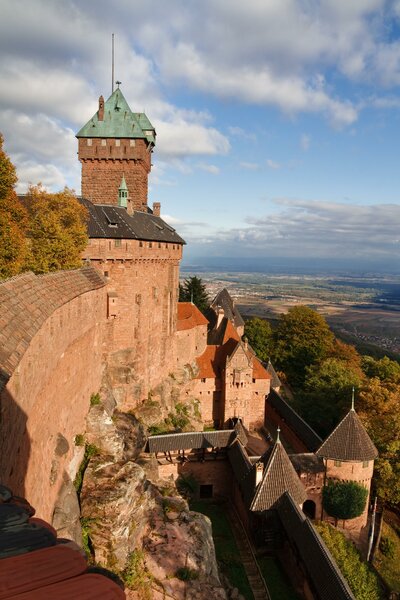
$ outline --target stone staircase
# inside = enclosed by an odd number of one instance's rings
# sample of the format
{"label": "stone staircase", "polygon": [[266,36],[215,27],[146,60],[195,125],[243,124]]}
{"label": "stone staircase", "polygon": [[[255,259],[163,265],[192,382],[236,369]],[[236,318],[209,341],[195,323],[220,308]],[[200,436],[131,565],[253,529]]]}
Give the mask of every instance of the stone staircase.
{"label": "stone staircase", "polygon": [[230,505],[227,513],[235,539],[237,545],[239,550],[241,561],[245,569],[248,580],[254,596],[254,600],[270,600],[270,597],[266,583],[262,575],[255,557],[252,546],[236,511],[232,505]]}

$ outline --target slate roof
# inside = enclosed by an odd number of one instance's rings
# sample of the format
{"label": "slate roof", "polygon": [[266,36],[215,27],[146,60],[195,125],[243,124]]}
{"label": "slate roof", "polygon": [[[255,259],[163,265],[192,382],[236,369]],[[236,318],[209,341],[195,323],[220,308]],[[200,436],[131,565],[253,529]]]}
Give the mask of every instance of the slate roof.
{"label": "slate roof", "polygon": [[282,397],[276,390],[271,390],[271,391],[267,398],[267,403],[274,408],[305,445],[309,451],[313,452],[320,447],[322,440],[318,435]]}
{"label": "slate roof", "polygon": [[117,88],[107,100],[104,105],[104,117],[102,121],[98,119],[99,115],[97,111],[93,116],[79,131],[76,135],[77,138],[122,138],[145,139],[154,146],[155,140],[155,130],[144,113],[133,113],[130,108],[121,90]]}
{"label": "slate roof", "polygon": [[89,214],[88,229],[88,234],[89,238],[125,239],[133,239],[150,241],[169,242],[180,244],[185,244],[185,241],[177,234],[175,229],[158,217],[149,212],[136,211],[130,216],[126,209],[120,206],[95,204],[84,198],[78,198],[79,202],[87,209]]}
{"label": "slate roof", "polygon": [[213,320],[212,326],[215,325],[218,309],[222,308],[224,312],[224,316],[230,321],[231,321],[236,328],[244,325],[244,321],[235,305],[233,300],[226,288],[225,288],[219,292],[211,303],[209,311],[210,313],[210,321]]}
{"label": "slate roof", "polygon": [[95,268],[88,266],[77,270],[61,271],[38,276],[30,272],[6,280],[0,284],[0,391],[6,384],[28,348],[31,341],[43,324],[57,308],[82,294],[105,286],[105,281],[103,277]]}
{"label": "slate roof", "polygon": [[297,473],[313,473],[324,472],[325,468],[321,457],[317,457],[314,453],[301,453],[297,454],[290,454],[289,457]]}
{"label": "slate roof", "polygon": [[289,493],[285,493],[278,504],[277,509],[280,520],[290,542],[296,549],[301,558],[317,596],[321,600],[355,600],[353,595],[347,583],[332,556],[321,537],[315,529],[312,524],[298,508]]}
{"label": "slate roof", "polygon": [[176,433],[160,435],[150,436],[147,441],[145,449],[146,452],[166,452],[170,451],[183,450],[207,448],[226,448],[236,436],[235,430],[220,430],[220,431]]}
{"label": "slate roof", "polygon": [[195,305],[190,302],[178,302],[177,309],[177,330],[179,331],[192,329],[195,327],[203,325],[208,325],[208,321],[201,312]]}
{"label": "slate roof", "polygon": [[271,388],[280,388],[281,386],[281,382],[270,360],[269,360],[267,365],[266,370],[269,374],[271,377]]}
{"label": "slate roof", "polygon": [[[265,463],[262,479],[257,487],[252,501],[250,507],[250,511],[259,512],[275,508],[278,501],[285,492],[289,492],[297,504],[302,504],[307,498],[304,488],[281,442],[277,441],[260,460]],[[252,466],[255,470],[256,465]]]}
{"label": "slate roof", "polygon": [[373,460],[378,456],[378,452],[355,411],[352,408],[347,415],[341,421],[316,452],[318,456],[335,460],[346,461],[355,461],[359,462]]}

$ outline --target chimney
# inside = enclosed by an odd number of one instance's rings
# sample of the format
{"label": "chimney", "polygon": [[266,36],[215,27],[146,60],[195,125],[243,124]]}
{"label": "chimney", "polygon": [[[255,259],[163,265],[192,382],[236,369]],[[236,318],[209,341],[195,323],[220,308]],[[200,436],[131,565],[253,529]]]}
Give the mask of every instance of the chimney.
{"label": "chimney", "polygon": [[99,104],[98,115],[98,119],[99,121],[103,121],[104,119],[104,99],[102,95],[99,98]]}
{"label": "chimney", "polygon": [[134,208],[133,203],[130,197],[131,196],[128,196],[127,201],[127,213],[131,216],[132,216],[134,212]]}
{"label": "chimney", "polygon": [[255,486],[257,487],[261,481],[262,480],[263,472],[263,463],[261,462],[257,462],[256,465],[256,473]]}
{"label": "chimney", "polygon": [[245,336],[243,340],[244,344],[244,349],[247,354],[248,348],[248,338],[246,337]]}
{"label": "chimney", "polygon": [[160,214],[161,206],[160,202],[153,202],[153,215],[159,217],[160,217]]}

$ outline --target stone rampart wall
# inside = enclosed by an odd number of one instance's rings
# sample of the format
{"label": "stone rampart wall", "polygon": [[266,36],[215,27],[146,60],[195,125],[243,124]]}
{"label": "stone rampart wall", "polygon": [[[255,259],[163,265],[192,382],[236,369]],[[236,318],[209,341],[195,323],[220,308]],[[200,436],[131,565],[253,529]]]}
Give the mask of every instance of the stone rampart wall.
{"label": "stone rampart wall", "polygon": [[57,273],[39,277],[29,274],[14,278],[0,285],[0,312],[7,321],[0,334],[1,353],[0,366],[3,376],[1,393],[0,450],[1,482],[10,486],[16,494],[28,497],[37,510],[37,515],[50,521],[55,501],[75,451],[74,437],[85,430],[85,418],[89,409],[91,394],[99,391],[102,375],[102,330],[105,321],[106,291],[104,279],[91,267],[79,270]]}

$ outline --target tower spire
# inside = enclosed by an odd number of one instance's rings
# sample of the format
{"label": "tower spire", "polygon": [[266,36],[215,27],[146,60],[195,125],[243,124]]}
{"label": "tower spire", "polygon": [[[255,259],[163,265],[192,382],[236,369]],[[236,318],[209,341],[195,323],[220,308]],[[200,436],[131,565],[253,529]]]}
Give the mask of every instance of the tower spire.
{"label": "tower spire", "polygon": [[280,430],[281,432],[279,425],[277,429],[277,434],[276,443],[281,443],[280,438]]}
{"label": "tower spire", "polygon": [[353,385],[352,392],[352,401],[351,410],[353,411],[355,410],[354,405],[354,399],[355,389]]}

